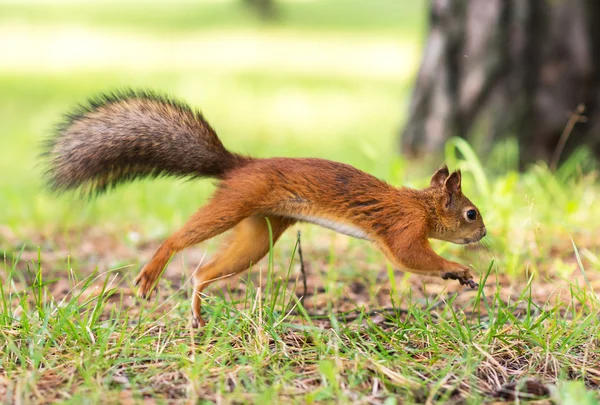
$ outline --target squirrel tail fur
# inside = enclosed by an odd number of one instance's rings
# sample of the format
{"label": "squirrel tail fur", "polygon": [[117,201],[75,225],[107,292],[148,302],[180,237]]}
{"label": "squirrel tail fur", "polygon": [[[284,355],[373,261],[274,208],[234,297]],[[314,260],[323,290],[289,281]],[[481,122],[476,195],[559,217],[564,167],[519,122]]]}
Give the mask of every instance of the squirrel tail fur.
{"label": "squirrel tail fur", "polygon": [[101,95],[80,106],[77,110],[66,115],[65,120],[57,129],[56,133],[46,142],[44,154],[48,162],[47,176],[50,187],[58,192],[78,188],[85,194],[99,194],[122,183],[138,179],[167,176],[178,177],[211,177],[222,178],[227,172],[248,162],[249,158],[229,152],[223,145],[214,131],[199,112],[180,102],[152,92],[127,90]]}

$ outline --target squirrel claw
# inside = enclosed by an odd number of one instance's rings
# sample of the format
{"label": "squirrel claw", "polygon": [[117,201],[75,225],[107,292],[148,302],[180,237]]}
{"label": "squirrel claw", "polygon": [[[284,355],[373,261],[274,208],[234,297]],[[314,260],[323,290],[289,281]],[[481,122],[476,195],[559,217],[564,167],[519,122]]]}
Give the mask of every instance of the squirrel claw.
{"label": "squirrel claw", "polygon": [[459,279],[460,284],[463,285],[467,285],[471,288],[474,289],[478,288],[479,285],[472,279]]}
{"label": "squirrel claw", "polygon": [[146,300],[149,300],[152,296],[153,294],[158,292],[158,288],[156,286],[155,288],[148,292],[147,292],[142,289],[140,289],[138,295],[142,298]]}
{"label": "squirrel claw", "polygon": [[200,316],[195,316],[192,312],[192,326],[194,329],[205,326],[205,322],[203,318]]}
{"label": "squirrel claw", "polygon": [[467,285],[471,288],[476,289],[474,288],[478,288],[478,283],[475,282],[470,275],[466,276],[451,272],[446,272],[441,275],[441,278],[445,280],[449,279],[454,280],[458,280],[461,285]]}
{"label": "squirrel claw", "polygon": [[158,291],[158,285],[152,285],[151,277],[148,276],[148,275],[143,268],[134,281],[134,286],[138,287],[138,296],[144,299],[150,299],[153,294]]}
{"label": "squirrel claw", "polygon": [[140,297],[146,300],[149,300],[152,296],[153,294],[158,292],[158,288],[156,286],[155,288],[148,292],[142,291],[140,288],[139,295]]}

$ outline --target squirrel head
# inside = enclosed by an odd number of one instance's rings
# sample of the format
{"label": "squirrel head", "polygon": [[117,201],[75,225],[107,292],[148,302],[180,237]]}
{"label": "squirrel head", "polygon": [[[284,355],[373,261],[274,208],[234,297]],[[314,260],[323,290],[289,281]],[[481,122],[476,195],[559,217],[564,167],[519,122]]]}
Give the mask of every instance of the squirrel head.
{"label": "squirrel head", "polygon": [[435,214],[431,217],[430,229],[428,237],[460,244],[466,244],[478,241],[486,235],[486,228],[478,208],[462,193],[461,184],[462,179],[460,169],[450,174],[448,169],[445,165],[432,176],[428,190],[431,194],[433,207]]}

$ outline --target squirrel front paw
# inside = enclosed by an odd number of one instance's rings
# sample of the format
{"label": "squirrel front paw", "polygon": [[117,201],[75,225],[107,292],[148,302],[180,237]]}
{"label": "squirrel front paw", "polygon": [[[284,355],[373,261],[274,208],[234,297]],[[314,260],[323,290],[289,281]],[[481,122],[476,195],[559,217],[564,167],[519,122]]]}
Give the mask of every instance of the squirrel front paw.
{"label": "squirrel front paw", "polygon": [[441,278],[445,280],[458,280],[461,285],[467,285],[473,289],[478,288],[478,284],[473,280],[473,276],[470,273],[468,269],[463,269],[456,271],[448,271],[441,274]]}

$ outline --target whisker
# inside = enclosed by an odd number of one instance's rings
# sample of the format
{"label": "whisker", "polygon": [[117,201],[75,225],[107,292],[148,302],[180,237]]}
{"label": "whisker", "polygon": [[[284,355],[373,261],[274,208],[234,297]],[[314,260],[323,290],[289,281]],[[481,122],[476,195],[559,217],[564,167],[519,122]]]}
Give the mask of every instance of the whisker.
{"label": "whisker", "polygon": [[491,246],[491,241],[483,239],[469,248],[475,255],[476,260],[480,262],[488,262],[495,259],[496,257],[493,250]]}
{"label": "whisker", "polygon": [[492,242],[488,239],[485,239],[480,241],[484,248],[485,246],[486,250],[491,250],[492,246]]}

